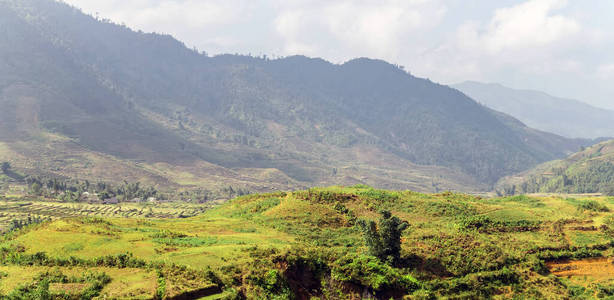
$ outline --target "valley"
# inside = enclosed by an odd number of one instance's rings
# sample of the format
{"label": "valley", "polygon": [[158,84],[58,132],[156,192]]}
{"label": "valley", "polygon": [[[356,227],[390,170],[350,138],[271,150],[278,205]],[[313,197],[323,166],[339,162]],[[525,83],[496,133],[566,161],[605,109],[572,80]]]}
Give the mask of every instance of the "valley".
{"label": "valley", "polygon": [[[448,86],[430,80],[432,73],[444,80],[500,78],[544,87],[572,69],[586,95],[608,94],[603,85],[613,66],[574,62],[571,58],[535,63],[530,60],[560,54],[545,45],[559,37],[557,28],[594,39],[588,45],[598,48],[606,33],[592,32],[557,14],[567,3],[529,1],[507,9],[492,1],[493,19],[482,23],[468,19],[444,37],[455,41],[430,41],[431,46],[387,47],[368,59],[381,44],[396,45],[413,33],[428,41],[429,26],[417,24],[429,19],[455,22],[446,6],[457,1],[386,1],[372,5],[367,1],[349,2],[320,11],[307,9],[327,3],[292,2],[294,13],[260,16],[258,22],[276,21],[237,40],[225,38],[247,24],[233,14],[258,14],[259,4],[231,4],[232,15],[221,14],[225,6],[207,1],[157,1],[99,2],[137,20],[166,17],[150,24],[169,26],[187,21],[207,28],[187,36],[205,36],[217,30],[221,35],[201,42],[218,50],[212,55],[169,34],[143,31],[94,13],[90,16],[67,0],[0,0],[0,299],[180,299],[223,300],[406,299],[614,299],[614,111],[550,94],[470,81]],[[219,49],[232,45],[244,50],[254,39],[273,46],[284,55],[225,54]],[[307,39],[327,37],[334,39],[312,48],[300,42],[301,24],[314,18],[327,20],[308,27]],[[412,12],[432,5],[441,17]],[[535,25],[547,27],[547,36],[532,37]],[[516,16],[539,17],[535,23],[515,20]],[[267,8],[274,12],[288,3],[276,1]],[[394,60],[403,57],[415,63],[407,68]],[[526,36],[540,45],[515,44]],[[341,52],[317,58],[326,47]],[[569,92],[569,80],[553,85]],[[350,40],[371,38],[376,42],[355,44]],[[276,36],[269,41],[263,32],[273,28]],[[333,30],[334,34],[316,36],[320,30]],[[356,5],[363,7],[355,16],[349,12]],[[339,20],[330,16],[343,11]],[[97,5],[93,0],[78,5]]]}

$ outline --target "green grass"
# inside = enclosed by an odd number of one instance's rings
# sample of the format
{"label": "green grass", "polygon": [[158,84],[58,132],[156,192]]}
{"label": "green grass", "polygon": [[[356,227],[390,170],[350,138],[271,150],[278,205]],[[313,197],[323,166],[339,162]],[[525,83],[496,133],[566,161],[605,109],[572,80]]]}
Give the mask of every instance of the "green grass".
{"label": "green grass", "polygon": [[[4,247],[22,247],[26,255],[44,252],[51,257],[68,259],[72,256],[87,259],[130,252],[135,257],[150,262],[183,266],[196,270],[210,270],[219,278],[227,293],[243,288],[254,297],[278,295],[292,289],[292,280],[285,277],[293,270],[314,276],[337,270],[335,266],[354,254],[352,266],[342,272],[361,272],[373,267],[360,255],[367,255],[360,229],[354,226],[356,218],[377,219],[379,208],[387,208],[411,225],[402,237],[403,266],[394,269],[376,268],[383,278],[393,273],[413,278],[437,296],[495,294],[494,290],[503,289],[518,297],[529,296],[550,297],[567,290],[532,267],[545,257],[585,257],[585,253],[606,255],[614,251],[610,246],[611,236],[598,226],[611,224],[610,212],[602,209],[578,210],[580,203],[593,203],[591,207],[609,207],[613,204],[607,198],[569,199],[562,197],[520,197],[487,199],[450,193],[428,195],[411,192],[389,192],[361,186],[352,188],[342,187],[319,188],[301,192],[242,196],[194,217],[177,219],[108,217],[90,218],[63,218],[28,229],[3,242]],[[283,276],[275,279],[274,288],[261,282],[272,270],[284,271]],[[169,291],[198,289],[198,285],[186,284],[174,285],[168,280]],[[467,220],[487,221],[485,229],[474,230],[464,225]],[[339,287],[328,285],[317,288],[321,293],[339,293]],[[506,279],[489,283],[475,279],[485,277]],[[155,292],[158,280],[148,288]],[[367,280],[360,284],[376,284]],[[406,285],[406,294],[413,291]]]}

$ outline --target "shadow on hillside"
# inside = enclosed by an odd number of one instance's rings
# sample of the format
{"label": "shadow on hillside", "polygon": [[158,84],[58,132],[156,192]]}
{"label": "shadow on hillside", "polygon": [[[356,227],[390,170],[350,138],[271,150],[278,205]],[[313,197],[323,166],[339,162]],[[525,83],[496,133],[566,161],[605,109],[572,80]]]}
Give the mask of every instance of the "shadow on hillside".
{"label": "shadow on hillside", "polygon": [[425,258],[412,254],[401,258],[400,265],[401,266],[406,268],[410,268],[416,270],[438,277],[447,277],[452,275],[441,262],[440,260],[431,258]]}

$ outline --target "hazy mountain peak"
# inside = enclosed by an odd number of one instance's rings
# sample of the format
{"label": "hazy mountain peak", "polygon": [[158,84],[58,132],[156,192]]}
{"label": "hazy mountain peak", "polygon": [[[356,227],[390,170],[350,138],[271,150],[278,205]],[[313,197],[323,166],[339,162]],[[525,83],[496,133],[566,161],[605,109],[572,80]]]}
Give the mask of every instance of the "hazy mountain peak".
{"label": "hazy mountain peak", "polygon": [[512,89],[496,83],[481,83],[473,81],[467,81],[453,86],[479,102],[493,109],[513,116],[531,127],[569,137],[596,138],[610,136],[614,136],[614,111],[594,107],[580,101],[552,96],[540,91]]}

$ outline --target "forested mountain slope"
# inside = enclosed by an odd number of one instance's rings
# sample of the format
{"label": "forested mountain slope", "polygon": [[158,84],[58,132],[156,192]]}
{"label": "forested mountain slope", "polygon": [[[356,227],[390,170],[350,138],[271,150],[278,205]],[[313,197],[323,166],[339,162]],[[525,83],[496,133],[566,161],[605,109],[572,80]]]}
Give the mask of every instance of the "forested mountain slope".
{"label": "forested mountain slope", "polygon": [[0,106],[0,159],[9,159],[18,167],[51,171],[65,176],[128,178],[164,185],[197,186],[215,186],[223,183],[264,190],[313,185],[368,183],[379,187],[424,190],[457,189],[484,189],[502,176],[525,170],[541,162],[565,156],[592,141],[568,139],[531,129],[511,118],[486,108],[454,89],[415,77],[387,62],[361,58],[338,65],[321,60],[297,56],[274,60],[234,55],[210,57],[187,48],[170,36],[144,33],[88,16],[63,3],[47,0],[0,0]]}
{"label": "forested mountain slope", "polygon": [[498,184],[498,189],[502,192],[510,194],[517,193],[537,193],[541,192],[550,193],[601,193],[609,195],[614,195],[614,140],[597,144],[572,155],[565,159],[542,164],[533,169],[515,176],[503,178]]}
{"label": "forested mountain slope", "polygon": [[614,111],[594,107],[580,101],[555,97],[539,91],[511,89],[498,84],[490,84],[468,81],[453,86],[472,98],[492,109],[511,115],[531,127],[569,137],[597,138],[602,137],[614,137]]}

